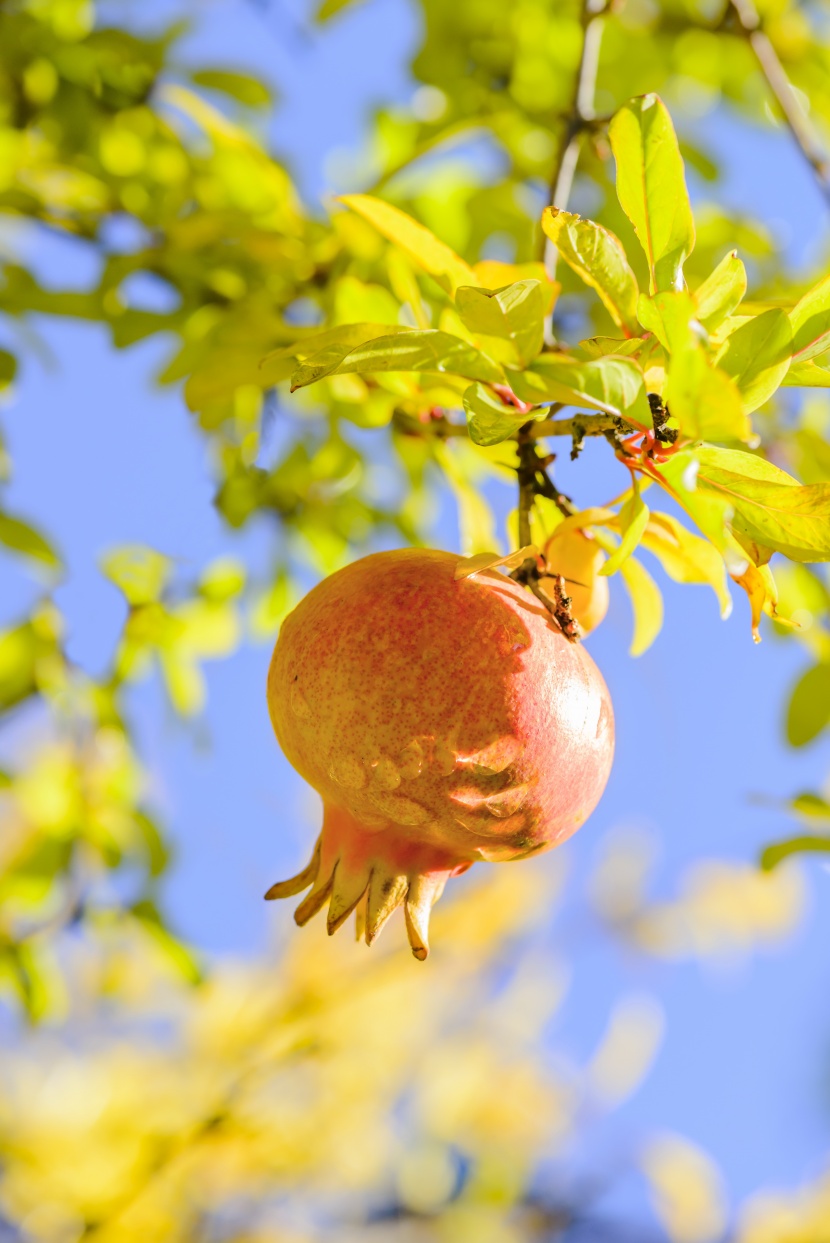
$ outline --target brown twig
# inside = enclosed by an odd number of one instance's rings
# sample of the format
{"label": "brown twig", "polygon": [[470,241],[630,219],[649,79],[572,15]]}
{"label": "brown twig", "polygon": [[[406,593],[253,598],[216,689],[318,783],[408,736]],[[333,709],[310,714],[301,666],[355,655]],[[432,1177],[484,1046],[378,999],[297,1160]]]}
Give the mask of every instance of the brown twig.
{"label": "brown twig", "polygon": [[[518,527],[519,546],[524,547],[532,543],[531,514],[536,497],[541,495],[551,498],[566,516],[574,512],[573,504],[555,486],[547,471],[554,455],[540,457],[537,445],[532,435],[534,424],[528,421],[516,435],[518,460],[517,471],[519,486]],[[563,578],[557,575],[549,576],[543,558],[540,564],[535,556],[530,556],[511,573],[510,577],[527,587],[540,601],[568,640],[576,642],[580,636],[579,628],[570,612],[571,599],[567,596]]]}
{"label": "brown twig", "polygon": [[817,138],[771,40],[763,28],[760,16],[753,0],[728,0],[728,8],[734,15],[753,52],[770,91],[776,101],[798,149],[815,176],[819,190],[830,207],[830,163]]}
{"label": "brown twig", "polygon": [[[581,20],[583,31],[582,46],[570,106],[564,120],[563,130],[550,178],[549,203],[562,209],[566,207],[570,196],[584,132],[595,122],[594,99],[604,16],[609,6],[609,0],[582,0]],[[540,255],[551,278],[555,276],[557,260],[556,246],[543,234]]]}
{"label": "brown twig", "polygon": [[[578,413],[569,418],[539,420],[524,425],[524,435],[531,441],[561,436],[579,440],[592,436],[629,435],[639,430],[618,416],[604,413]],[[396,428],[406,434],[420,436],[433,436],[440,439],[468,436],[467,424],[450,422],[446,417],[432,418],[424,422],[398,408],[395,412],[393,421]],[[562,407],[550,407],[554,410]]]}

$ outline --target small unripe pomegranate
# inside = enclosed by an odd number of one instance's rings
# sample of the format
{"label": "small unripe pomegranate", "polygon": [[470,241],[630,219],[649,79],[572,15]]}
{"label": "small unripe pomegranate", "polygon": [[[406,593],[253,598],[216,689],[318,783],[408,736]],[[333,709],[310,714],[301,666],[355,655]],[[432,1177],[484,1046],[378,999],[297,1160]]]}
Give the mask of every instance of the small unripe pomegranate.
{"label": "small unripe pomegranate", "polygon": [[409,941],[417,959],[428,956],[428,917],[448,878],[479,862],[521,859],[559,844],[580,826],[598,802],[607,781],[613,754],[613,713],[607,687],[587,651],[565,638],[542,606],[528,591],[495,570],[456,578],[460,557],[441,551],[408,549],[371,555],[330,576],[311,591],[284,621],[269,668],[268,704],[276,736],[289,761],[323,798],[323,827],[310,863],[296,878],[274,885],[265,897],[284,898],[312,887],[294,915],[302,926],[328,902],[328,929],[331,934],[357,909],[358,931],[370,945],[393,910],[403,902]]}
{"label": "small unripe pomegranate", "polygon": [[[567,528],[562,531],[556,529],[544,548],[545,557],[550,570],[564,577],[566,591],[571,600],[571,612],[585,635],[599,625],[606,615],[609,604],[609,587],[607,578],[600,576],[599,572],[606,559],[603,551],[591,535],[577,528]],[[544,588],[544,578],[540,582]]]}

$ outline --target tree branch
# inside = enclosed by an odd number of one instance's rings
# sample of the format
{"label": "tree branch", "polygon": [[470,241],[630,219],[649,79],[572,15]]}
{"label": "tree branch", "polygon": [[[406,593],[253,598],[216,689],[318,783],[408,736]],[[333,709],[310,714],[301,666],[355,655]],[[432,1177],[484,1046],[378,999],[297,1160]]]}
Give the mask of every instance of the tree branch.
{"label": "tree branch", "polygon": [[[564,127],[550,179],[549,203],[563,209],[567,206],[579,156],[583,133],[595,121],[594,98],[604,17],[609,5],[609,0],[582,0],[581,20],[583,29],[582,49],[575,79],[572,99],[564,121]],[[543,234],[540,255],[551,278],[555,276],[558,252],[552,242]]]}
{"label": "tree branch", "polygon": [[[618,432],[622,435],[629,435],[639,430],[618,416],[604,413],[578,413],[568,418],[534,421],[524,425],[522,432],[526,440],[535,441],[552,437],[566,436],[572,439],[603,435]],[[408,435],[433,436],[442,439],[468,436],[467,424],[452,423],[444,417],[423,422],[401,410],[396,410],[393,421],[398,430]]]}
{"label": "tree branch", "polygon": [[830,207],[830,162],[823,151],[807,116],[770,39],[764,30],[754,0],[729,0],[729,8],[734,14],[740,29],[747,39],[770,91],[777,103],[798,149],[815,176],[819,190]]}

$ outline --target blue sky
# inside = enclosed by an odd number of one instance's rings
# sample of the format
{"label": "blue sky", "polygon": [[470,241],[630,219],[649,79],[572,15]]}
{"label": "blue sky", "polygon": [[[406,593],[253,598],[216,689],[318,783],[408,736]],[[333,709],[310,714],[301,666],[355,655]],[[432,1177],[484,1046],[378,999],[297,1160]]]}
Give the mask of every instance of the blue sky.
{"label": "blue sky", "polygon": [[[732,972],[716,973],[696,965],[660,966],[627,955],[595,929],[579,932],[567,913],[551,934],[550,948],[573,953],[577,964],[570,998],[554,1034],[556,1046],[581,1056],[596,1045],[613,999],[626,990],[653,991],[667,1010],[669,1035],[651,1077],[602,1142],[624,1143],[655,1126],[676,1129],[703,1144],[720,1162],[737,1196],[765,1183],[792,1183],[815,1171],[830,1138],[830,1091],[825,1090],[830,1046],[830,1002],[826,982],[830,873],[811,862],[812,912],[796,943]],[[687,863],[707,854],[750,860],[762,843],[788,829],[779,812],[752,804],[752,793],[783,796],[819,783],[830,768],[828,739],[798,754],[785,749],[781,720],[787,690],[805,661],[799,646],[768,636],[759,648],[751,644],[746,600],[736,598],[732,620],[721,622],[711,592],[664,583],[668,622],[653,648],[636,662],[627,655],[631,617],[616,583],[609,619],[589,641],[617,705],[618,753],[609,789],[591,821],[568,848],[576,892],[605,833],[621,825],[649,829],[660,841],[659,886],[671,893]],[[135,541],[157,546],[194,572],[221,552],[235,552],[262,574],[268,565],[268,534],[262,527],[238,535],[224,529],[211,505],[212,483],[207,454],[178,393],[154,390],[150,379],[168,347],[154,341],[117,355],[96,326],[40,324],[56,365],[28,364],[14,406],[2,415],[16,469],[7,504],[55,533],[71,570],[57,597],[69,620],[71,653],[92,667],[109,650],[122,621],[122,603],[95,567],[103,547]],[[137,689],[133,708],[155,791],[179,851],[166,893],[179,929],[209,953],[253,953],[269,945],[275,913],[260,900],[263,889],[305,859],[317,825],[318,803],[277,752],[263,700],[268,649],[249,645],[231,660],[209,667],[210,702],[205,721],[193,730],[173,721],[155,681]],[[405,0],[372,0],[317,34],[303,25],[299,3],[266,6],[239,0],[215,0],[198,8],[199,22],[184,46],[187,58],[253,67],[278,85],[281,101],[271,134],[311,200],[326,191],[326,159],[334,151],[356,150],[372,104],[411,95],[405,65],[419,34],[417,17]],[[813,261],[826,233],[819,194],[781,133],[754,134],[722,119],[711,136],[731,170],[722,191],[730,204],[767,215],[778,238],[797,262]],[[559,483],[576,497],[617,491],[616,471],[602,445],[590,444],[576,466],[563,462]],[[86,280],[88,259],[68,243],[40,240],[36,259],[58,282]],[[0,560],[0,622],[16,617],[36,589],[15,564]],[[146,24],[174,6],[133,2],[110,6]],[[448,548],[456,545],[455,527],[445,519],[436,537]],[[514,503],[507,491],[497,500],[504,514]]]}

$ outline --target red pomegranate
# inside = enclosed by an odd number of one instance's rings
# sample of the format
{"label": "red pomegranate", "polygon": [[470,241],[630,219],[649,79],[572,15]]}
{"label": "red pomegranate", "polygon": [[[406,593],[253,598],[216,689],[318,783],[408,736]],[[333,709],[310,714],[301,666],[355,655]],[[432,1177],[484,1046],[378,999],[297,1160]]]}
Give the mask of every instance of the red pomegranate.
{"label": "red pomegranate", "polygon": [[301,926],[328,902],[328,930],[332,934],[356,908],[359,931],[370,945],[393,910],[403,901],[409,940],[416,958],[427,957],[429,913],[448,879],[480,860],[496,862],[525,858],[562,842],[582,824],[600,799],[611,768],[614,734],[611,700],[599,671],[583,647],[566,640],[541,604],[527,591],[495,569],[457,578],[460,557],[441,551],[408,549],[371,555],[330,576],[311,591],[285,620],[273,653],[268,678],[268,703],[276,736],[289,761],[323,798],[323,827],[310,863],[296,878],[274,885],[265,897],[283,898],[312,887],[294,915]]}

